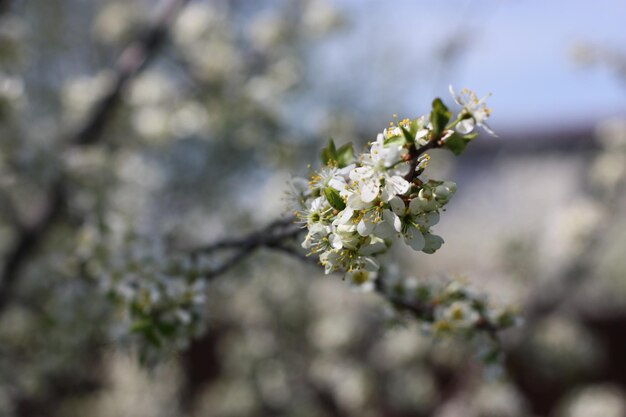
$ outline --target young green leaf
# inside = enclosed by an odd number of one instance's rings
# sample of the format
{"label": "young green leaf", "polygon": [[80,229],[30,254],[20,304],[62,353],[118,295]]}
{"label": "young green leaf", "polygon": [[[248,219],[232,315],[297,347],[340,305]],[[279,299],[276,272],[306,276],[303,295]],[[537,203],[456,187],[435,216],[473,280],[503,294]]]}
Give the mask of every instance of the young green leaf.
{"label": "young green leaf", "polygon": [[401,129],[404,137],[406,141],[406,143],[410,143],[409,144],[413,142],[415,138],[415,134],[410,134],[412,133],[403,126],[400,126]]}
{"label": "young green leaf", "polygon": [[472,140],[478,136],[477,133],[474,133],[466,135],[461,135],[455,132],[449,137],[445,141],[444,147],[452,151],[456,155],[460,155],[465,149],[468,143]]}
{"label": "young green leaf", "polygon": [[353,147],[351,142],[340,147],[336,152],[336,160],[338,168],[343,168],[353,163],[355,159],[354,156],[354,152]]}
{"label": "young green leaf", "polygon": [[345,203],[337,190],[331,187],[326,187],[324,190],[324,194],[328,201],[330,205],[334,208],[338,210],[342,210],[346,207]]}
{"label": "young green leaf", "polygon": [[434,133],[437,135],[441,135],[443,132],[452,115],[440,98],[436,98],[432,104],[432,110],[430,115],[430,119],[433,129]]}
{"label": "young green leaf", "polygon": [[323,148],[321,154],[321,161],[323,165],[327,166],[332,163],[337,161],[337,152],[335,144],[332,138],[330,138],[327,147]]}
{"label": "young green leaf", "polygon": [[395,135],[397,136],[392,136],[384,140],[384,145],[385,147],[393,145],[398,145],[403,146],[407,143],[406,138],[402,135]]}

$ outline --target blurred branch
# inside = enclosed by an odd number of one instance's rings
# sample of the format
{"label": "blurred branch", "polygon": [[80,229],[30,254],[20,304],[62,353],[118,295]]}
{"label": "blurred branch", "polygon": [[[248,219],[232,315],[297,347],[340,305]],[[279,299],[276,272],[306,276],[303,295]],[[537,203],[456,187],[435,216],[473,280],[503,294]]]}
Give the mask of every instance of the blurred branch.
{"label": "blurred branch", "polygon": [[[189,251],[193,256],[214,254],[224,250],[235,250],[234,254],[217,267],[205,273],[204,279],[211,280],[225,273],[253,254],[256,249],[264,248],[285,254],[302,262],[320,267],[318,257],[305,254],[296,247],[288,243],[302,233],[305,229],[293,223],[297,220],[293,217],[278,220],[261,229],[238,238],[230,238],[218,241],[210,245]],[[403,298],[394,296],[389,289],[384,287],[384,278],[380,275],[376,281],[375,291],[392,304],[397,310],[409,313],[415,318],[422,321],[432,323],[435,318],[436,303],[427,303],[416,299],[409,302]],[[498,332],[505,328],[498,325],[482,314],[474,329],[485,332],[493,341],[499,345]],[[434,141],[416,150],[418,156],[429,149],[440,146]]]}
{"label": "blurred branch", "polygon": [[9,192],[5,188],[0,188],[0,211],[9,222],[18,230],[23,228],[22,220],[14,201]]}
{"label": "blurred branch", "polygon": [[296,225],[296,217],[291,217],[277,220],[260,230],[254,231],[248,234],[238,238],[229,238],[218,241],[210,245],[191,250],[192,255],[202,254],[207,255],[225,249],[234,249],[232,248],[243,249],[248,248],[253,249],[262,246],[269,246],[285,239],[295,237],[303,231],[303,228]]}
{"label": "blurred branch", "polygon": [[0,14],[3,14],[7,12],[11,6],[12,0],[0,0]]}
{"label": "blurred branch", "polygon": [[[99,102],[95,104],[84,123],[75,131],[68,134],[64,142],[71,146],[78,146],[94,144],[100,140],[105,127],[110,118],[120,101],[122,93],[133,78],[144,69],[165,41],[168,29],[182,7],[186,4],[189,0],[166,0],[160,12],[153,23],[140,38],[125,49],[117,61],[115,73],[115,80],[110,89]],[[35,251],[38,244],[61,216],[63,211],[66,194],[64,177],[60,175],[52,184],[40,215],[32,224],[23,228],[12,247],[8,252],[5,263],[1,269],[0,294],[0,313],[6,308],[21,271],[27,261]]]}
{"label": "blurred branch", "polygon": [[256,250],[263,247],[274,249],[282,246],[284,242],[294,238],[305,230],[293,222],[296,222],[295,216],[275,221],[260,230],[252,232],[239,238],[229,238],[219,241],[207,246],[191,250],[190,252],[192,256],[203,255],[210,255],[225,250],[236,250],[235,254],[233,255],[217,267],[205,273],[204,278],[210,280],[222,275],[252,254]]}

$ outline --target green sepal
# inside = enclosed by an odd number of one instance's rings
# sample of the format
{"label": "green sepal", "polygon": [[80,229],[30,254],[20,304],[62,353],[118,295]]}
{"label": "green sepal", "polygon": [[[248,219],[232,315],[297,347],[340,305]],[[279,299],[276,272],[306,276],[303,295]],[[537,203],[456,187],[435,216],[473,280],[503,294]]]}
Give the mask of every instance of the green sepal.
{"label": "green sepal", "polygon": [[478,136],[477,132],[465,135],[462,135],[456,132],[455,132],[445,140],[444,147],[452,151],[457,156],[461,154],[465,149],[469,142],[470,142]]}
{"label": "green sepal", "polygon": [[448,108],[445,105],[440,98],[436,98],[432,104],[432,110],[430,115],[430,119],[432,126],[432,130],[436,135],[440,136],[443,132],[452,115]]}
{"label": "green sepal", "polygon": [[346,205],[342,198],[337,190],[331,187],[326,187],[324,190],[324,194],[330,205],[334,208],[341,211],[341,210],[345,209]]}

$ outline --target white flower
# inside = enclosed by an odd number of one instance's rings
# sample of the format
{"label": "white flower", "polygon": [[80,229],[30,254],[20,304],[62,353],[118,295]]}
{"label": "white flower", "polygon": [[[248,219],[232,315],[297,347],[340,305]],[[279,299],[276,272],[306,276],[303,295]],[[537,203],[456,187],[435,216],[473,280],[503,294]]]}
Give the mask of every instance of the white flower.
{"label": "white flower", "polygon": [[378,273],[360,269],[347,272],[345,278],[349,281],[350,285],[363,291],[369,292],[374,290],[375,286],[375,280],[377,279]]}
{"label": "white flower", "polygon": [[420,223],[426,223],[424,219],[418,219],[418,215],[423,215],[423,212],[417,206],[412,203],[417,200],[412,200],[407,209],[403,200],[398,197],[394,197],[389,202],[391,210],[386,210],[384,214],[385,228],[381,227],[381,232],[386,235],[392,226],[395,232],[399,233],[403,236],[405,243],[418,252],[423,249],[425,245],[425,240],[423,235],[419,228]]}
{"label": "white flower", "polygon": [[341,192],[346,189],[347,183],[348,175],[353,168],[354,170],[354,164],[340,169],[335,167],[325,167],[313,176],[310,185],[312,190],[318,189],[323,190],[324,188],[331,187]]}
{"label": "white flower", "polygon": [[286,200],[288,207],[292,208],[299,211],[306,209],[306,201],[310,193],[309,184],[308,180],[304,178],[300,177],[292,177],[288,183],[289,188],[286,192]]}
{"label": "white flower", "polygon": [[459,133],[464,134],[470,133],[477,126],[481,127],[491,135],[493,136],[497,136],[493,130],[487,125],[486,121],[489,117],[491,113],[491,109],[487,108],[486,101],[489,95],[479,99],[475,93],[467,89],[463,89],[460,95],[457,95],[451,84],[449,90],[456,103],[464,108],[463,111],[471,117],[460,121],[455,128]]}
{"label": "white flower", "polygon": [[342,257],[340,252],[335,250],[329,250],[320,254],[319,259],[320,263],[325,269],[325,274],[329,274],[337,270],[341,265],[342,261]]}
{"label": "white flower", "polygon": [[325,225],[321,223],[315,223],[307,226],[308,232],[304,240],[301,245],[305,249],[315,248],[319,247],[323,247],[329,234],[331,230],[330,226]]}
{"label": "white flower", "polygon": [[401,195],[407,192],[410,187],[410,183],[403,178],[408,172],[410,168],[408,163],[402,162],[401,158],[406,151],[402,146],[396,145],[384,146],[384,134],[379,134],[376,141],[372,145],[369,154],[363,155],[362,160],[363,166],[356,168],[350,172],[350,178],[357,183],[357,188],[359,192],[361,200],[366,203],[374,201],[379,196],[384,202],[389,201],[394,195]]}
{"label": "white flower", "polygon": [[326,199],[321,197],[317,197],[311,201],[308,207],[303,211],[302,216],[306,221],[309,228],[317,223],[323,222],[330,213],[331,215],[332,208]]}
{"label": "white flower", "polygon": [[444,320],[454,327],[459,328],[469,328],[475,325],[480,320],[480,316],[476,310],[472,306],[471,301],[460,300],[454,302],[448,306],[442,306],[438,307],[435,313],[436,317],[440,320]]}
{"label": "white flower", "polygon": [[356,249],[360,241],[360,237],[357,232],[357,226],[348,224],[344,224],[342,225],[334,226],[330,235],[329,240],[332,247],[336,249],[343,249],[343,248],[352,250]]}

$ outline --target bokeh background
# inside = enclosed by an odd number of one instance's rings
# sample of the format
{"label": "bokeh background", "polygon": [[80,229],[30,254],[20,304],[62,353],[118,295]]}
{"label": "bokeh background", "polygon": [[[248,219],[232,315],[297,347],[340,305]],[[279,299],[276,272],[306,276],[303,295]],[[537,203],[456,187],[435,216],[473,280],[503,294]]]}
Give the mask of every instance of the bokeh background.
{"label": "bokeh background", "polygon": [[[151,0],[1,0],[0,5],[0,252],[3,263],[0,304],[0,416],[499,416],[626,417],[626,232],[623,190],[626,177],[626,43],[623,30],[626,5],[619,2],[516,1],[230,0],[155,1]],[[447,242],[434,256],[400,250],[393,255],[399,269],[422,280],[454,275],[497,303],[518,305],[525,324],[502,335],[506,358],[500,373],[485,368],[464,340],[433,340],[415,321],[392,322],[387,306],[378,295],[354,291],[337,277],[279,253],[261,250],[202,289],[201,323],[154,360],[142,364],[132,339],[124,337],[124,318],[107,294],[108,281],[93,272],[92,259],[103,256],[123,272],[131,252],[151,268],[171,251],[194,247],[259,229],[287,212],[288,179],[316,167],[319,151],[329,137],[361,149],[397,114],[401,118],[427,113],[434,95],[452,105],[447,86],[474,88],[480,96],[491,92],[492,126],[499,138],[482,137],[459,159],[443,151],[432,151],[432,177],[457,181],[459,190],[436,229]],[[132,243],[106,240],[110,234],[133,234]],[[148,47],[144,64],[136,42]]]}

